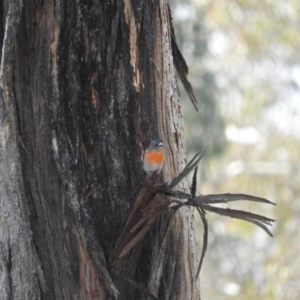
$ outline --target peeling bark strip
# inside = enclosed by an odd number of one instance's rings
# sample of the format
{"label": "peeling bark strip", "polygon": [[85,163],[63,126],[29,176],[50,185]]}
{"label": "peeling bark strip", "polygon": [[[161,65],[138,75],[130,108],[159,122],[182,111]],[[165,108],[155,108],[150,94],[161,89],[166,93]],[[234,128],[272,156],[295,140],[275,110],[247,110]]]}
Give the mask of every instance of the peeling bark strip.
{"label": "peeling bark strip", "polygon": [[[158,136],[164,140],[168,154],[163,173],[163,182],[170,181],[185,165],[182,123],[173,63],[171,22],[167,1],[119,0],[106,1],[72,0],[27,1],[5,0],[0,3],[1,24],[5,24],[5,32],[0,32],[2,52],[0,79],[1,88],[0,99],[0,177],[0,218],[1,224],[0,263],[1,267],[0,299],[117,299],[147,299],[143,289],[158,299],[199,299],[199,289],[195,280],[196,268],[195,245],[191,209],[183,208],[172,218],[168,213],[154,224],[141,243],[123,255],[120,276],[113,272],[116,245],[136,196],[144,180],[141,158],[144,149],[150,139]],[[189,185],[183,180],[177,188],[185,192]],[[167,230],[168,234],[161,241],[160,236]],[[126,239],[124,246],[133,241]]]}
{"label": "peeling bark strip", "polygon": [[[174,60],[174,64],[175,66],[180,79],[184,87],[184,88],[188,95],[197,112],[198,110],[197,103],[198,103],[193,91],[192,85],[190,83],[187,78],[189,70],[184,58],[179,49],[176,43],[176,40],[174,30],[172,24],[171,27],[171,41],[172,53]],[[172,17],[170,7],[169,10],[170,20]]]}
{"label": "peeling bark strip", "polygon": [[134,12],[133,12],[131,0],[124,0],[124,10],[125,20],[129,29],[129,33],[130,55],[130,63],[133,69],[134,74],[133,81],[133,85],[138,93],[140,90],[140,73],[138,64],[139,62],[139,52],[138,54],[139,48],[137,47],[138,41],[138,37],[140,29],[140,23],[135,19]]}

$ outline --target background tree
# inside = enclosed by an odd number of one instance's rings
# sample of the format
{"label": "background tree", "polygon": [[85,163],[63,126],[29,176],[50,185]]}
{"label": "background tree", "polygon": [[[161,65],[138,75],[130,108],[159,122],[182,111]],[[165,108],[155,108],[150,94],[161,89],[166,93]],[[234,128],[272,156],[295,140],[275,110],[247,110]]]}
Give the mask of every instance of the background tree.
{"label": "background tree", "polygon": [[[300,278],[298,253],[300,245],[295,237],[299,235],[299,157],[298,153],[300,137],[299,132],[300,109],[299,102],[300,72],[300,56],[299,29],[300,11],[299,2],[293,0],[272,2],[251,0],[247,1],[234,0],[224,1],[211,0],[203,1],[189,1],[171,0],[171,4],[177,41],[190,68],[189,78],[195,89],[195,93],[201,104],[200,114],[204,105],[203,100],[207,94],[211,106],[216,110],[207,110],[207,117],[203,118],[191,113],[189,103],[184,93],[181,94],[186,131],[187,150],[191,153],[199,142],[209,150],[203,162],[200,193],[221,193],[225,191],[250,193],[267,198],[277,203],[276,209],[263,205],[265,214],[274,216],[277,221],[273,231],[274,238],[270,239],[255,227],[228,219],[209,216],[209,242],[207,254],[203,267],[206,273],[201,282],[201,292],[203,299],[296,299],[300,293],[298,282]],[[205,137],[219,131],[218,135],[225,137],[225,144],[218,153],[209,149],[218,149]],[[257,211],[257,205],[250,204],[245,210]],[[216,116],[223,121],[209,124]],[[199,127],[206,131],[206,135],[199,134]],[[210,74],[211,84],[208,84],[206,74]],[[213,138],[215,144],[223,139]],[[215,130],[205,130],[213,125]]]}
{"label": "background tree", "polygon": [[[1,66],[0,81],[0,145],[1,149],[0,180],[1,206],[0,210],[1,230],[0,258],[1,272],[1,299],[95,299],[116,298],[120,292],[120,299],[142,299],[143,295],[132,282],[162,299],[199,299],[199,290],[195,277],[195,249],[191,210],[181,208],[174,218],[172,227],[166,239],[160,240],[161,233],[165,231],[166,221],[162,218],[144,240],[132,251],[121,270],[127,279],[114,273],[114,252],[117,241],[139,188],[144,179],[141,160],[143,151],[152,137],[161,137],[165,142],[167,155],[162,181],[169,181],[185,164],[182,123],[171,46],[172,35],[170,14],[166,1],[41,1],[3,0],[0,5]],[[153,278],[149,278],[149,270],[159,263]],[[179,187],[182,191],[189,187],[184,180]],[[179,68],[185,63],[180,59],[175,62]],[[180,75],[186,77],[185,68]]]}

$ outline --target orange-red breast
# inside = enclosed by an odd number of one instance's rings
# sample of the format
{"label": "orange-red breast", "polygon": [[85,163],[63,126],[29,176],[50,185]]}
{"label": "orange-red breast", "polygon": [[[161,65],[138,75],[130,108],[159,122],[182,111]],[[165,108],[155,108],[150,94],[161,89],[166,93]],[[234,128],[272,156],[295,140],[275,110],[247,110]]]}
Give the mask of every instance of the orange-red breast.
{"label": "orange-red breast", "polygon": [[148,148],[147,148],[145,152],[143,166],[144,170],[147,175],[147,180],[153,173],[153,172],[157,171],[157,175],[162,169],[164,164],[165,156],[165,151],[163,142],[159,139],[155,139],[150,142],[150,144]]}

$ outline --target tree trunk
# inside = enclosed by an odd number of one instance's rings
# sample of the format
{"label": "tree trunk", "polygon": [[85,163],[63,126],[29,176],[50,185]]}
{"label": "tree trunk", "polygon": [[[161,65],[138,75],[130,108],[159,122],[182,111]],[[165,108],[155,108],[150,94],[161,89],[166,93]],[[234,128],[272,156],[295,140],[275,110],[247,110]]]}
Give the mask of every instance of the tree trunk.
{"label": "tree trunk", "polygon": [[[185,165],[182,123],[171,47],[172,31],[167,1],[93,1],[85,0],[70,1],[37,0],[33,1],[3,0],[0,9],[0,35],[2,48],[0,82],[0,177],[0,220],[1,224],[0,263],[1,268],[0,299],[147,299],[146,291],[160,299],[199,299],[199,289],[195,278],[196,268],[195,245],[191,211],[185,207],[179,210],[168,229],[168,212],[164,213],[144,239],[130,253],[120,271],[115,270],[115,247],[138,191],[145,183],[142,165],[143,151],[151,138],[158,137],[164,140],[167,155],[162,177],[163,182],[170,181]],[[189,185],[185,181],[179,185],[179,190],[187,190]]]}

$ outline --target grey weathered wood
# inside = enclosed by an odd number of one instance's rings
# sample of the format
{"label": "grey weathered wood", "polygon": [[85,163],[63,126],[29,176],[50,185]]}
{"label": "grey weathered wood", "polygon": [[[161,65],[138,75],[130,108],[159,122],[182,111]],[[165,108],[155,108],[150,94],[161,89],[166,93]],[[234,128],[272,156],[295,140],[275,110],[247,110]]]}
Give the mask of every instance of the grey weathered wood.
{"label": "grey weathered wood", "polygon": [[45,284],[39,260],[36,253],[29,220],[29,210],[23,182],[21,160],[19,149],[18,125],[16,111],[14,95],[13,75],[13,64],[16,46],[16,36],[22,10],[22,1],[17,0],[13,0],[9,3],[3,35],[0,75],[0,173],[0,264],[0,284],[0,299],[40,299],[41,295],[41,291]]}
{"label": "grey weathered wood", "polygon": [[[0,262],[1,268],[0,299],[99,299],[116,298],[119,292],[119,299],[142,299],[145,295],[113,271],[113,261],[116,242],[121,233],[135,196],[144,180],[141,158],[150,138],[159,136],[164,140],[168,154],[162,180],[169,181],[183,168],[185,161],[182,124],[171,47],[171,21],[166,1],[70,1],[29,1],[5,0],[1,2],[0,17],[5,27],[0,34],[2,51],[0,81],[1,86],[0,101],[0,192],[1,196],[0,209]],[[168,215],[163,216],[141,243],[130,252],[121,273],[160,299],[199,299],[199,289],[195,279],[196,271],[195,245],[191,211],[183,207],[176,215],[165,237]],[[178,188],[187,190],[187,182],[183,182]]]}

